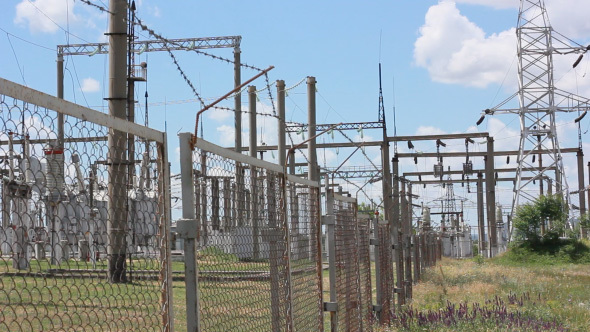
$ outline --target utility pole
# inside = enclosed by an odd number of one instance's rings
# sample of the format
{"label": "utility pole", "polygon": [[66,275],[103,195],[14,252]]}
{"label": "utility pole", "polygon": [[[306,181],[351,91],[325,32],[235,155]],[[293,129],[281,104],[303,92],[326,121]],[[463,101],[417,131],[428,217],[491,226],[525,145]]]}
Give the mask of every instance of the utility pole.
{"label": "utility pole", "polygon": [[278,126],[278,161],[280,166],[285,166],[286,158],[286,145],[285,122],[285,84],[284,80],[277,80],[276,83],[277,92]]}
{"label": "utility pole", "polygon": [[[108,192],[109,201],[107,227],[108,240],[107,253],[109,261],[108,277],[111,283],[127,282],[126,269],[126,205],[127,201],[126,170],[126,133],[111,129],[108,136],[109,160],[108,173],[109,171]],[[108,101],[109,115],[125,120],[126,116],[127,88],[127,28],[126,24],[127,4],[126,0],[110,0],[109,7],[110,16],[108,37],[110,46],[109,57],[109,96]]]}
{"label": "utility pole", "polygon": [[309,161],[308,170],[308,176],[309,180],[315,181],[319,181],[316,146],[316,137],[315,139],[316,131],[316,81],[315,77],[309,76],[307,79],[308,112],[308,137],[312,138],[308,141],[308,157]]}
{"label": "utility pole", "polygon": [[[241,93],[238,91],[235,95],[234,99],[235,131],[235,152],[241,153],[242,142],[241,135],[241,127],[242,129],[241,120]],[[241,84],[241,51],[239,46],[235,46],[234,51],[234,87],[239,87]],[[256,128],[253,129],[256,130]]]}

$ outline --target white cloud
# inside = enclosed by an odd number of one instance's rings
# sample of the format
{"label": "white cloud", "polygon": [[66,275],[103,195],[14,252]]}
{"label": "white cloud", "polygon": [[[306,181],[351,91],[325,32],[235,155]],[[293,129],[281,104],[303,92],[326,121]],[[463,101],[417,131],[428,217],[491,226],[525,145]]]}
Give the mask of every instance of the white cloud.
{"label": "white cloud", "polygon": [[455,0],[456,3],[460,3],[480,5],[489,6],[497,9],[514,8],[519,8],[519,0]]}
{"label": "white cloud", "polygon": [[416,131],[415,135],[434,135],[445,134],[446,132],[439,128],[438,128],[431,126],[419,126]]}
{"label": "white cloud", "polygon": [[219,143],[223,146],[234,146],[235,130],[234,128],[227,125],[223,125],[216,128],[216,129],[219,134],[218,136],[220,141]]}
{"label": "white cloud", "polygon": [[[509,1],[464,0],[452,1],[445,0],[429,8],[425,18],[425,23],[420,29],[420,37],[415,41],[414,56],[415,64],[428,70],[432,80],[438,82],[483,88],[493,83],[498,84],[503,83],[510,90],[517,90],[516,34],[514,28],[508,30],[486,35],[482,29],[459,12],[455,3],[467,3],[485,5],[496,8],[511,7],[518,8]],[[584,14],[590,11],[590,2],[579,0],[547,0],[546,7],[553,29],[571,38],[577,38],[579,42],[585,45],[590,39],[590,22]],[[586,96],[590,91],[590,79],[586,79],[585,75],[590,63],[586,58],[576,70],[570,69],[578,54],[553,56],[556,87]],[[571,44],[555,32],[554,38]]]}
{"label": "white cloud", "polygon": [[158,18],[161,17],[161,11],[159,7],[158,6],[154,6],[149,9],[151,13],[153,16]]}
{"label": "white cloud", "polygon": [[88,77],[90,78],[84,78],[82,82],[81,91],[86,92],[96,92],[100,91],[100,83],[96,80],[95,79]]}
{"label": "white cloud", "polygon": [[47,33],[54,33],[60,28],[56,25],[65,26],[68,22],[72,23],[78,19],[73,11],[75,5],[74,0],[22,0],[16,7],[16,16],[13,22],[18,25],[28,25],[30,31],[34,33],[38,32]]}
{"label": "white cloud", "polygon": [[208,118],[216,121],[221,122],[228,120],[233,113],[227,110],[221,109],[214,109],[209,112],[208,111],[207,116]]}
{"label": "white cloud", "polygon": [[588,14],[590,11],[590,2],[586,0],[546,0],[546,6],[547,12],[553,28],[560,33],[570,38],[578,39],[583,38],[585,42],[589,40],[590,32],[590,21],[588,18]]}
{"label": "white cloud", "polygon": [[430,7],[425,17],[425,23],[420,29],[420,37],[415,41],[414,58],[416,65],[426,68],[434,81],[445,83],[459,84],[467,86],[485,87],[492,83],[498,83],[502,82],[516,54],[515,46],[516,40],[514,29],[487,36],[483,30],[460,13],[454,2],[444,1]]}
{"label": "white cloud", "polygon": [[[590,20],[588,20],[587,13],[590,12],[590,3],[586,0],[546,0],[545,5],[552,27],[557,31],[571,38],[583,38],[587,40],[590,33]],[[497,9],[506,9],[508,8],[519,9],[520,0],[454,0],[458,4],[472,4],[490,7]]]}

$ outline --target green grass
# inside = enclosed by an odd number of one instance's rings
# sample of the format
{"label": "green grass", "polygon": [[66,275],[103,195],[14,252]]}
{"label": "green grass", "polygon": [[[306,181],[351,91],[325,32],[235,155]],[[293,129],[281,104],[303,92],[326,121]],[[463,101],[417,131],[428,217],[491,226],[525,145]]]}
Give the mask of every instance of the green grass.
{"label": "green grass", "polygon": [[125,284],[110,284],[105,279],[57,278],[36,278],[32,276],[1,276],[0,281],[0,330],[12,331],[29,330],[77,330],[81,331],[128,330],[136,326],[144,326],[146,331],[154,331],[159,330],[159,291],[160,287],[158,281],[143,281]]}
{"label": "green grass", "polygon": [[414,299],[402,309],[407,312],[411,309],[415,314],[433,312],[448,312],[449,306],[456,308],[463,304],[469,313],[476,307],[485,307],[496,313],[505,310],[506,314],[515,316],[520,315],[524,321],[530,321],[537,325],[534,329],[515,325],[514,320],[494,318],[482,319],[465,319],[449,325],[441,324],[421,325],[409,324],[405,327],[400,323],[388,329],[380,327],[378,331],[579,331],[587,331],[590,324],[590,264],[586,263],[586,249],[582,246],[576,248],[576,244],[570,242],[548,251],[514,249],[496,258],[488,260],[457,260],[445,259],[435,268],[428,270],[424,276],[423,281],[414,287]]}
{"label": "green grass", "polygon": [[[492,311],[505,308],[507,314],[518,314],[535,322],[563,328],[568,331],[586,331],[590,323],[590,264],[586,262],[585,245],[564,242],[560,247],[544,250],[517,249],[493,259],[452,260],[444,259],[437,267],[427,270],[421,282],[414,287],[414,299],[402,309],[419,313],[436,312],[461,305],[471,311],[477,306],[488,308]],[[111,284],[104,278],[62,278],[51,276],[42,278],[37,274],[54,267],[45,260],[32,262],[29,274],[12,275],[8,274],[0,275],[0,330],[86,330],[129,330],[141,325],[146,330],[157,330],[160,323],[160,288],[157,280],[137,280],[129,284]],[[202,276],[222,277],[201,280],[200,287],[202,326],[207,331],[251,330],[269,328],[272,314],[271,289],[269,279],[239,278],[271,271],[267,261],[241,261],[235,256],[213,250],[201,251],[198,256],[199,270]],[[442,324],[423,326],[398,324],[391,327],[374,327],[379,331],[531,331],[491,319],[460,320],[448,326]],[[185,286],[183,281],[175,281],[172,288],[174,295],[174,322],[177,332],[186,330]],[[157,260],[138,259],[127,262],[136,270],[158,270]],[[60,264],[60,268],[94,270],[91,263],[71,260]],[[307,285],[313,285],[314,272],[300,274],[296,277],[304,295]],[[11,260],[0,260],[0,272],[14,272]],[[329,287],[327,270],[323,270],[324,301],[329,299]],[[297,304],[303,313],[313,305],[312,301],[302,300]],[[184,262],[172,262],[173,271],[184,272]],[[106,270],[106,261],[99,261],[95,268]],[[295,266],[307,267],[311,262],[300,260]],[[326,314],[324,324],[329,332],[329,316]]]}
{"label": "green grass", "polygon": [[545,266],[550,265],[575,264],[590,264],[590,242],[567,239],[546,239],[536,243],[525,243],[513,245],[511,249],[506,254],[494,259],[500,264],[517,266],[524,265],[541,265]]}
{"label": "green grass", "polygon": [[[73,259],[64,261],[52,266],[48,260],[31,260],[29,268],[20,271],[12,267],[12,260],[7,257],[0,259],[0,331],[38,330],[97,331],[159,330],[161,325],[160,305],[161,289],[157,279],[141,279],[142,273],[136,273],[132,283],[110,284],[106,278],[107,260],[100,260],[95,263]],[[268,261],[241,261],[235,255],[227,254],[214,247],[199,251],[197,258],[198,267],[201,278],[199,292],[201,300],[202,328],[208,331],[263,330],[271,326],[270,319],[272,315],[271,290],[269,275],[270,266]],[[315,270],[305,270],[314,264],[310,260],[302,259],[293,262],[292,267],[300,272],[292,276],[296,298],[293,309],[303,314],[308,313],[310,307],[317,306],[317,298],[307,296],[315,281]],[[184,281],[174,281],[172,289],[174,297],[174,323],[177,331],[186,330],[186,291]],[[160,267],[157,259],[141,259],[127,260],[127,267],[133,271],[149,271],[149,277],[157,277]],[[184,262],[171,263],[175,277],[183,277]],[[303,320],[303,324],[317,324],[310,320]]]}

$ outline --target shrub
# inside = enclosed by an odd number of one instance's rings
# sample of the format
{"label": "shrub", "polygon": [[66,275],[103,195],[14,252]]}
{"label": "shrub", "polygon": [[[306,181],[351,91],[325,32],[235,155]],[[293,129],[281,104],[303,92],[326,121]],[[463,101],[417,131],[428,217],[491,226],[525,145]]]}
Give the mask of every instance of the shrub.
{"label": "shrub", "polygon": [[[515,212],[514,223],[515,233],[516,239],[533,244],[538,243],[543,239],[553,241],[564,233],[566,221],[568,216],[567,207],[560,195],[542,195],[533,202],[519,206]],[[541,227],[546,220],[550,221],[550,226],[547,230],[546,234],[541,234]]]}

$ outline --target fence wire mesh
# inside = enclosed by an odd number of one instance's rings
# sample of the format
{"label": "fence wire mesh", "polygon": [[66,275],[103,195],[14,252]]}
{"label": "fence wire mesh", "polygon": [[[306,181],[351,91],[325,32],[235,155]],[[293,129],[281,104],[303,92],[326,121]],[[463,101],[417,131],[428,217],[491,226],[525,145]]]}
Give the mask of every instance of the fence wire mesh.
{"label": "fence wire mesh", "polygon": [[[333,211],[335,218],[335,235],[336,283],[335,287],[338,307],[338,331],[372,331],[370,315],[372,309],[372,298],[370,273],[369,238],[369,224],[360,226],[357,220],[357,208],[356,201],[339,195],[334,195],[334,201]],[[370,276],[367,277],[367,270]]]}
{"label": "fence wire mesh", "polygon": [[[0,331],[89,331],[124,330],[165,331],[170,329],[169,302],[167,204],[163,193],[165,156],[164,142],[155,142],[80,119],[94,111],[70,104],[80,112],[81,117],[63,116],[63,126],[61,117],[44,102],[35,102],[54,98],[8,82],[0,90],[0,308]],[[26,91],[35,101],[19,99],[8,94],[7,85],[14,91]]]}
{"label": "fence wire mesh", "polygon": [[377,248],[377,254],[375,259],[379,261],[379,271],[375,272],[379,274],[380,288],[379,286],[381,303],[377,304],[381,306],[380,317],[380,323],[385,324],[390,322],[394,309],[394,290],[393,267],[393,255],[390,230],[390,224],[381,224],[377,223],[375,232],[377,240],[379,244]]}
{"label": "fence wire mesh", "polygon": [[195,174],[196,215],[199,223],[199,233],[197,259],[200,323],[202,331],[323,331],[321,288],[321,253],[319,245],[319,189],[315,186],[302,185],[289,180],[279,171],[246,163],[250,158],[229,154],[227,150],[209,144],[208,152],[197,147],[193,156],[193,166]]}
{"label": "fence wire mesh", "polygon": [[371,279],[372,273],[371,269],[370,246],[371,229],[370,220],[366,219],[362,220],[358,218],[358,234],[357,241],[359,256],[359,281],[361,301],[360,304],[360,312],[362,323],[363,331],[372,331],[374,320],[373,310],[372,285]]}

